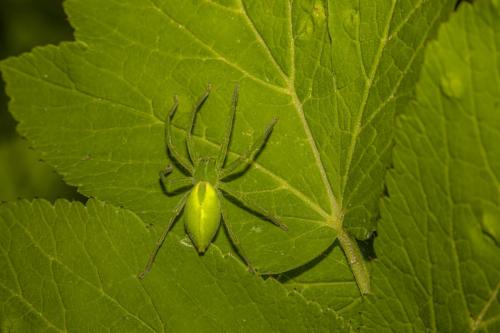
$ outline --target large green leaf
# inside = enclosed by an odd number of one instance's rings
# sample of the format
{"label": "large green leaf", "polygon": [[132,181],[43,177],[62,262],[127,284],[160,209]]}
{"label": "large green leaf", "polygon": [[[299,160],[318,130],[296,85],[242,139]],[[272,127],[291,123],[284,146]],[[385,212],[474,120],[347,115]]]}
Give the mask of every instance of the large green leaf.
{"label": "large green leaf", "polygon": [[230,184],[233,188],[245,193],[247,198],[268,208],[290,226],[287,233],[232,204],[228,218],[253,264],[262,272],[282,272],[310,261],[330,246],[337,236],[350,264],[363,290],[368,291],[369,278],[356,244],[348,232],[365,239],[374,230],[378,199],[382,191],[384,172],[390,153],[392,133],[392,116],[397,107],[405,104],[412,90],[424,46],[438,22],[449,13],[454,1],[362,1],[354,3],[350,1],[266,1],[68,0],[66,8],[76,32],[76,42],[36,49],[29,54],[2,62],[2,70],[8,83],[12,111],[21,124],[19,129],[70,184],[77,185],[82,193],[132,210],[146,223],[152,223],[159,234],[178,199],[166,197],[159,186],[157,174],[167,163],[162,135],[164,118],[174,93],[180,96],[180,110],[175,122],[177,143],[180,147],[191,105],[210,81],[215,89],[201,112],[196,129],[198,149],[214,153],[220,140],[234,82],[241,84],[240,105],[231,147],[231,159],[242,153],[275,114],[281,118],[265,149],[249,171]]}
{"label": "large green leaf", "polygon": [[389,173],[388,182],[389,197],[384,202],[376,247],[378,259],[373,265],[374,298],[370,296],[368,305],[363,314],[363,325],[370,331],[413,332],[417,331],[458,332],[500,332],[500,245],[498,236],[500,228],[500,67],[500,9],[498,1],[479,1],[473,6],[466,4],[442,29],[437,40],[427,48],[426,59],[417,89],[417,100],[400,119],[394,156],[394,170]]}
{"label": "large green leaf", "polygon": [[245,266],[217,251],[208,252],[203,261],[188,244],[188,240],[174,235],[167,241],[165,255],[160,258],[158,268],[161,274],[151,276],[142,282],[135,276],[156,237],[135,214],[91,199],[86,207],[79,203],[59,201],[53,207],[47,201],[21,202],[0,206],[0,331],[5,332],[163,332],[272,332],[347,331],[347,327],[330,311],[322,311],[318,305],[305,301],[298,293],[290,293],[273,279],[265,281],[248,273]]}

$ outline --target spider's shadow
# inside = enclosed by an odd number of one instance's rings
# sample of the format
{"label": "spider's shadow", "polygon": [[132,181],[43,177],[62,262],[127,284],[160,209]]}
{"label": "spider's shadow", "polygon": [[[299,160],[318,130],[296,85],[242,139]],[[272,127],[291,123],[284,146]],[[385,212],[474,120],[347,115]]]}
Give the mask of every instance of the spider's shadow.
{"label": "spider's shadow", "polygon": [[[179,188],[174,191],[169,192],[166,188],[162,181],[160,176],[158,176],[158,182],[164,194],[169,197],[173,197],[180,194],[184,192],[190,188],[190,186],[184,186]],[[192,177],[172,155],[168,149],[166,149],[166,153],[169,159],[169,163],[170,165],[174,165],[176,170],[180,170],[179,171],[182,175],[183,176],[188,177]],[[168,178],[171,174],[168,174],[166,177]],[[162,172],[163,170],[159,171]]]}
{"label": "spider's shadow", "polygon": [[328,248],[319,255],[310,261],[303,265],[289,271],[280,274],[276,276],[270,274],[281,283],[285,283],[295,278],[300,276],[301,274],[310,270],[323,261],[335,248],[340,246],[338,240],[335,240]]}
{"label": "spider's shadow", "polygon": [[183,186],[173,191],[168,192],[160,177],[158,178],[158,182],[164,194],[169,197],[174,197],[187,191],[193,186],[189,185],[191,186]]}
{"label": "spider's shadow", "polygon": [[[264,142],[257,153],[255,155],[251,163],[248,164],[243,168],[228,176],[224,178],[224,182],[230,182],[242,176],[247,172],[258,159],[261,154],[265,149],[267,145],[271,135],[269,135]],[[238,156],[242,156],[241,154]]]}
{"label": "spider's shadow", "polygon": [[265,220],[273,225],[272,218],[264,213],[251,208],[246,205],[241,200],[237,199],[223,191],[221,191],[222,194],[224,198],[225,199],[239,208],[261,219]]}
{"label": "spider's shadow", "polygon": [[[310,261],[303,265],[286,272],[277,275],[271,274],[265,277],[272,277],[276,279],[281,283],[285,283],[299,277],[304,273],[312,269],[326,259],[335,249],[340,247],[341,251],[343,251],[340,246],[338,239],[336,239],[329,247],[318,256]],[[357,239],[356,241],[361,251],[363,258],[367,261],[376,260],[377,258],[374,246],[374,242],[377,236],[376,232],[374,232],[369,239],[362,241]]]}
{"label": "spider's shadow", "polygon": [[[260,155],[267,145],[269,140],[270,136],[268,136],[262,146],[259,150],[255,155],[252,162],[246,165],[242,169],[237,171],[229,176],[225,177],[223,182],[229,183],[238,178],[243,176],[252,166],[257,160]],[[272,222],[269,217],[263,213],[250,208],[239,200],[226,193],[221,191],[225,199],[226,199],[240,208],[250,213],[255,216],[270,222],[271,224]]]}

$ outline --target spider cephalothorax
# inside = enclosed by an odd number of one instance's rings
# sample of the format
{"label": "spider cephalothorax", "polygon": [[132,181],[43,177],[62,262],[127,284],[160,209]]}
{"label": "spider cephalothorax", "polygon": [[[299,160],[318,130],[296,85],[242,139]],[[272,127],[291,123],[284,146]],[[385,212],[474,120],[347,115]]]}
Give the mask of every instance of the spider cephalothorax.
{"label": "spider cephalothorax", "polygon": [[184,210],[185,229],[193,243],[199,253],[204,253],[213,240],[222,220],[231,240],[251,270],[253,269],[248,259],[239,245],[239,241],[227,220],[221,202],[226,197],[230,198],[251,211],[257,213],[281,228],[287,231],[287,226],[280,222],[266,210],[248,202],[237,192],[231,191],[223,181],[230,176],[240,176],[241,172],[253,162],[256,156],[262,149],[272,131],[277,119],[273,119],[264,132],[254,143],[247,152],[225,167],[225,163],[233,127],[239,92],[238,85],[234,90],[230,114],[228,118],[226,132],[217,157],[200,157],[194,149],[191,136],[194,125],[196,114],[210,93],[210,85],[192,109],[190,126],[187,132],[186,141],[188,158],[181,155],[173,145],[170,126],[170,122],[178,107],[178,100],[174,97],[174,104],[165,121],[165,140],[167,148],[172,157],[191,177],[167,178],[173,169],[170,164],[165,170],[160,172],[160,177],[166,191],[170,193],[190,189],[183,196],[175,208],[174,212],[156,245],[143,272],[138,275],[142,279],[149,272],[158,252],[177,217]]}

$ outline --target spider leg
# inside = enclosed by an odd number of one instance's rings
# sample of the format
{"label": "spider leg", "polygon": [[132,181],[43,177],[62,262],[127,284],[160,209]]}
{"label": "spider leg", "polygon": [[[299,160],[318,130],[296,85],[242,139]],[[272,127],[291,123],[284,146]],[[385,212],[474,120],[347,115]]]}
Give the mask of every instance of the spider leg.
{"label": "spider leg", "polygon": [[180,213],[183,209],[188,195],[191,192],[187,192],[175,207],[173,216],[171,217],[164,231],[161,236],[158,240],[155,247],[152,252],[146,265],[143,271],[138,274],[138,278],[142,280],[150,270],[163,243],[174,222],[175,222]]}
{"label": "spider leg", "polygon": [[195,162],[197,158],[196,153],[193,147],[192,138],[192,132],[196,118],[196,115],[199,110],[208,97],[210,93],[211,89],[211,85],[209,84],[206,89],[203,95],[199,98],[197,102],[193,108],[191,114],[191,119],[190,126],[187,132],[186,143],[189,156],[192,163],[196,163]]}
{"label": "spider leg", "polygon": [[178,107],[178,100],[176,95],[174,98],[174,103],[169,113],[167,114],[165,122],[165,140],[168,151],[169,151],[174,159],[187,171],[192,175],[193,169],[193,165],[178,152],[175,148],[172,141],[171,128],[171,119],[174,115]]}
{"label": "spider leg", "polygon": [[[171,179],[166,179],[165,177],[161,177],[161,180],[164,186],[167,193],[171,193],[176,192],[182,189],[193,186],[193,179],[188,177],[182,177]],[[162,175],[161,172],[160,175]]]}
{"label": "spider leg", "polygon": [[165,169],[160,171],[159,174],[160,178],[162,182],[165,182],[166,178],[166,176],[170,174],[173,170],[173,167],[170,163],[169,165],[167,165]]}
{"label": "spider leg", "polygon": [[275,117],[272,121],[266,128],[263,134],[257,139],[246,153],[227,166],[227,168],[222,169],[220,175],[220,179],[225,178],[245,168],[251,164],[255,159],[256,155],[261,151],[272,131],[278,119]]}
{"label": "spider leg", "polygon": [[228,119],[227,124],[226,131],[217,160],[216,167],[218,171],[222,169],[227,156],[228,149],[234,124],[234,118],[237,106],[238,100],[239,90],[239,86],[236,84],[233,92],[231,108]]}
{"label": "spider leg", "polygon": [[273,215],[267,210],[255,204],[251,204],[246,201],[243,194],[238,192],[233,191],[229,189],[222,183],[218,183],[218,187],[222,192],[235,200],[243,206],[248,209],[261,215],[278,227],[285,231],[289,231],[287,225],[280,222],[278,218]]}
{"label": "spider leg", "polygon": [[229,236],[230,240],[233,244],[237,250],[239,254],[243,259],[247,265],[251,273],[256,273],[256,271],[241,247],[241,244],[238,238],[231,228],[230,223],[229,225],[228,220],[226,217],[227,215],[224,207],[223,206],[223,196],[220,191],[217,191],[218,196],[221,203],[220,208],[221,206],[221,212],[223,224]]}

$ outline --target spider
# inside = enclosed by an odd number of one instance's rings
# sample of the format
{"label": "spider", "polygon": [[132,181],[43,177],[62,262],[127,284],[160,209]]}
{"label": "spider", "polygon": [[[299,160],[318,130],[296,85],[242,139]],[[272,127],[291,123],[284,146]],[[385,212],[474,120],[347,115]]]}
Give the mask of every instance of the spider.
{"label": "spider", "polygon": [[184,211],[184,223],[185,229],[197,251],[201,255],[207,250],[219,228],[222,220],[228,236],[242,258],[248,266],[251,272],[255,272],[247,257],[241,248],[239,240],[232,230],[221,202],[226,197],[238,203],[245,208],[271,222],[287,232],[288,227],[266,210],[254,204],[250,204],[237,192],[233,191],[225,185],[224,179],[240,177],[253,162],[266,143],[277,121],[275,116],[263,133],[244,154],[225,167],[230,140],[233,129],[235,113],[237,108],[239,89],[238,85],[235,86],[232,98],[231,108],[227,122],[226,131],[217,156],[200,156],[194,149],[192,139],[192,133],[197,113],[210,94],[211,88],[210,84],[194,106],[191,113],[191,121],[186,137],[186,142],[188,157],[182,156],[173,145],[171,133],[171,121],[178,107],[178,99],[174,96],[174,103],[165,120],[165,142],[167,153],[191,176],[171,179],[166,177],[173,171],[173,165],[168,165],[160,174],[160,179],[167,194],[180,192],[189,189],[182,197],[175,207],[174,212],[151,254],[145,268],[138,276],[141,280],[150,271],[158,253],[168,233],[179,215]]}

